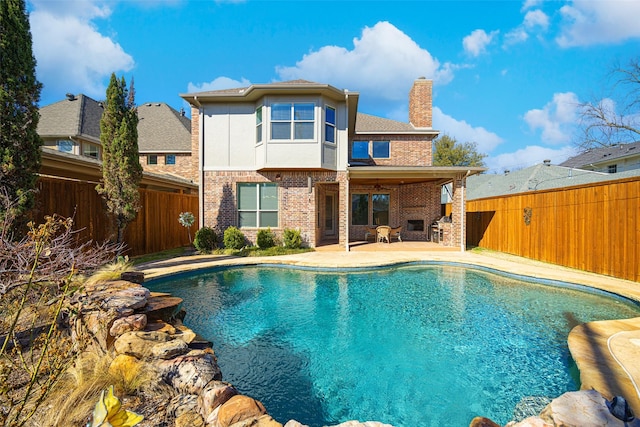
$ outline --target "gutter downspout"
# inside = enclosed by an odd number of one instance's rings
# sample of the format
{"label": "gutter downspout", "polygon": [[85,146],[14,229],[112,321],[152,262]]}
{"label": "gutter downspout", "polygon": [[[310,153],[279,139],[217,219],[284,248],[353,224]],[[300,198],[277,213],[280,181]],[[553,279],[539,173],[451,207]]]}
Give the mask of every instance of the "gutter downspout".
{"label": "gutter downspout", "polygon": [[461,207],[461,216],[460,239],[461,237],[460,246],[461,252],[464,252],[466,248],[465,241],[466,222],[465,201],[466,178],[472,173],[469,169],[462,179],[464,184],[461,188],[461,204],[460,209]]}

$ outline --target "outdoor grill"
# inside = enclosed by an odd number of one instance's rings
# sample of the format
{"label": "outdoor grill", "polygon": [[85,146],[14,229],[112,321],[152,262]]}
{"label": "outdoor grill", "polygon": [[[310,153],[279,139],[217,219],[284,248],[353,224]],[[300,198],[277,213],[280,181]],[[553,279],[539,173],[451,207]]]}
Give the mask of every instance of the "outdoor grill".
{"label": "outdoor grill", "polygon": [[450,216],[442,216],[441,218],[435,221],[431,225],[431,241],[436,243],[440,243],[443,239],[443,229],[445,228],[444,224],[451,224],[451,220]]}

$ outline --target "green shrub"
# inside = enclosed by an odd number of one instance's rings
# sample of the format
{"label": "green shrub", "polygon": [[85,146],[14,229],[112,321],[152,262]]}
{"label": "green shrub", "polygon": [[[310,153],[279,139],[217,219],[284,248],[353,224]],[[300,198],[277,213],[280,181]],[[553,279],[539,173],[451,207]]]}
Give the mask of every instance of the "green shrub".
{"label": "green shrub", "polygon": [[209,252],[214,250],[217,246],[218,240],[218,236],[212,228],[208,227],[203,227],[196,232],[193,243],[197,250],[204,252]]}
{"label": "green shrub", "polygon": [[275,246],[275,234],[269,229],[260,229],[257,234],[257,245],[260,249],[264,249],[269,248]]}
{"label": "green shrub", "polygon": [[227,228],[224,232],[224,244],[225,248],[230,249],[234,249],[238,250],[243,248],[245,245],[245,236],[236,226],[232,226]]}
{"label": "green shrub", "polygon": [[302,246],[302,239],[300,230],[286,228],[284,231],[284,243],[286,248],[291,249],[300,249]]}

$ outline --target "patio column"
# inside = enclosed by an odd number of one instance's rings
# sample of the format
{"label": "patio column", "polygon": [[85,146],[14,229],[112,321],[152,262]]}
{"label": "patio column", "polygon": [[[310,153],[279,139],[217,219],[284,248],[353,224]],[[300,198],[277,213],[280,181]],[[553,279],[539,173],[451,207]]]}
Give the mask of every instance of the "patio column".
{"label": "patio column", "polygon": [[459,174],[454,180],[452,184],[452,246],[459,246],[461,251],[465,251],[466,247],[466,228],[465,199],[466,177],[469,173],[468,171],[466,175]]}

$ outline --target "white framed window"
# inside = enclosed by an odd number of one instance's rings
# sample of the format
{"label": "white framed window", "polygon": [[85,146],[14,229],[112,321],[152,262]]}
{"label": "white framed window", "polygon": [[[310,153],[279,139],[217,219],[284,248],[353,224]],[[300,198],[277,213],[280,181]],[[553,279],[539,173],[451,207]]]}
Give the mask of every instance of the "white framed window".
{"label": "white framed window", "polygon": [[325,106],[325,141],[331,143],[336,143],[336,109],[330,106]]}
{"label": "white framed window", "polygon": [[147,158],[147,164],[150,165],[157,165],[158,163],[158,156],[156,155],[148,155]]}
{"label": "white framed window", "polygon": [[237,190],[238,222],[240,228],[245,227],[278,227],[278,186],[274,183],[237,183]]}
{"label": "white framed window", "polygon": [[256,143],[258,144],[262,142],[262,131],[263,125],[262,127],[263,120],[262,116],[263,112],[263,106],[261,106],[256,109]]}
{"label": "white framed window", "polygon": [[83,143],[82,146],[82,155],[88,157],[90,157],[96,159],[100,159],[100,151],[98,146],[96,145],[91,144],[87,143]]}
{"label": "white framed window", "polygon": [[73,148],[74,146],[73,141],[69,140],[57,140],[56,143],[58,151],[64,152],[67,153],[73,153]]}
{"label": "white framed window", "polygon": [[175,165],[176,163],[176,156],[173,154],[167,154],[169,155],[165,155],[165,165]]}
{"label": "white framed window", "polygon": [[271,140],[313,140],[315,136],[315,105],[312,103],[274,103],[270,105],[271,135]]}

